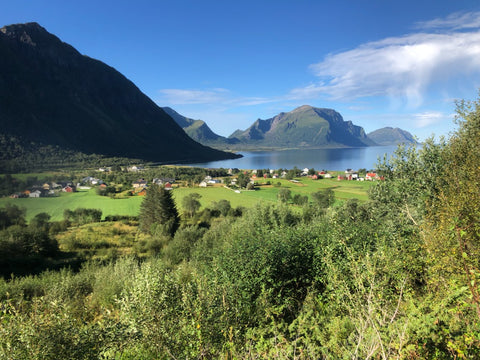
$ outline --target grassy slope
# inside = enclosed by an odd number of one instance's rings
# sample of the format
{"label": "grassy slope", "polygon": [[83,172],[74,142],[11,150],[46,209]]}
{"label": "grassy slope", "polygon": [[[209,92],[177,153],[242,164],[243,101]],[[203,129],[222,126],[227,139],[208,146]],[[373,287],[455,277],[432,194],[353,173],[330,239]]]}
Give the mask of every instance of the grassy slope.
{"label": "grassy slope", "polygon": [[[241,206],[250,207],[258,203],[267,201],[276,202],[278,190],[282,187],[287,188],[294,194],[308,195],[319,190],[330,188],[334,189],[337,201],[343,201],[352,198],[357,198],[361,201],[367,200],[366,190],[373,184],[371,182],[339,181],[333,179],[313,180],[306,178],[301,178],[299,183],[293,183],[286,180],[274,179],[269,179],[272,184],[281,183],[281,187],[263,185],[257,191],[243,191],[239,194],[223,187],[191,188],[180,188],[172,190],[180,213],[181,211],[181,200],[187,195],[193,192],[199,193],[202,197],[200,201],[203,207],[208,206],[214,201],[224,199],[229,201],[233,207]],[[143,198],[137,196],[125,199],[114,199],[96,195],[95,190],[83,190],[73,194],[62,193],[60,197],[52,198],[28,198],[20,199],[0,198],[0,208],[7,203],[14,204],[27,209],[27,220],[39,213],[46,212],[52,216],[52,220],[62,220],[64,209],[89,208],[101,209],[104,217],[108,215],[137,215]],[[267,180],[260,179],[258,184],[264,184]]]}

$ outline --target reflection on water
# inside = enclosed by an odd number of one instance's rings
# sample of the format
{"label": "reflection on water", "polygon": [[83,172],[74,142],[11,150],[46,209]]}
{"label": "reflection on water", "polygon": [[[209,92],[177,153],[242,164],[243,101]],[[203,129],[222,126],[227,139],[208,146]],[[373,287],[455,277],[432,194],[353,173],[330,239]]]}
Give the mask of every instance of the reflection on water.
{"label": "reflection on water", "polygon": [[190,165],[199,167],[216,168],[262,169],[274,169],[285,168],[290,169],[294,167],[303,168],[314,168],[318,170],[344,170],[348,168],[355,169],[365,168],[368,169],[374,169],[379,159],[385,155],[390,156],[397,147],[395,146],[378,146],[376,147],[355,148],[292,150],[247,152],[240,152],[243,156],[243,158],[200,163]]}

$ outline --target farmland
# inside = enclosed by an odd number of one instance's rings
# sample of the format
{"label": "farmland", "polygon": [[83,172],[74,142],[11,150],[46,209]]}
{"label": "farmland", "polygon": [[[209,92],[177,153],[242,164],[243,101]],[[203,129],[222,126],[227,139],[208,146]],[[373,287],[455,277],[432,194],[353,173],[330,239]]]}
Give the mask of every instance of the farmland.
{"label": "farmland", "polygon": [[[205,188],[195,187],[179,187],[172,190],[178,207],[181,213],[181,201],[187,195],[195,192],[201,195],[200,201],[203,207],[209,206],[212,202],[224,199],[229,201],[233,207],[251,207],[260,202],[277,202],[278,191],[282,188],[288,188],[292,194],[309,195],[314,192],[329,188],[333,190],[338,203],[354,197],[362,201],[367,201],[367,191],[373,182],[345,181],[339,181],[332,179],[313,180],[307,177],[302,177],[293,182],[282,179],[258,179],[256,190],[236,192],[221,185],[209,186]],[[137,215],[143,198],[139,196],[134,196],[121,199],[97,195],[94,188],[89,190],[80,190],[74,193],[62,193],[57,197],[12,199],[5,197],[0,199],[0,208],[10,203],[27,209],[27,220],[33,218],[36,214],[44,212],[49,213],[54,221],[61,220],[65,209],[88,208],[94,208],[102,210],[103,217],[110,215]]]}

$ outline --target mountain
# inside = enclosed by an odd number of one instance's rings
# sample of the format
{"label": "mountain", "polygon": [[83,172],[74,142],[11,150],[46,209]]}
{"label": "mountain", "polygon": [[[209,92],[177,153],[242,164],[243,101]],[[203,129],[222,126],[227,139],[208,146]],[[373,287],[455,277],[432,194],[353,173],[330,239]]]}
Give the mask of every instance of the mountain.
{"label": "mountain", "polygon": [[8,25],[0,29],[0,135],[17,138],[26,143],[32,142],[90,154],[135,158],[160,162],[190,162],[216,160],[237,157],[237,155],[220,151],[201,145],[190,138],[165,111],[144,94],[129,80],[113,68],[99,61],[81,54],[75,49],[47,31],[37,23]]}
{"label": "mountain", "polygon": [[230,145],[240,142],[236,139],[230,139],[217,134],[212,131],[204,121],[200,120],[195,120],[184,116],[178,113],[170,107],[163,107],[163,110],[174,119],[177,124],[193,139],[198,142],[204,145],[224,148]]}
{"label": "mountain", "polygon": [[344,121],[341,115],[333,109],[317,108],[308,105],[304,105],[286,113],[282,113],[272,118],[265,120],[259,119],[247,129],[243,131],[239,129],[229,136],[230,139],[238,139],[240,142],[239,147],[244,146],[252,146],[266,148],[288,148],[343,147],[358,147],[376,145],[366,135],[363,128],[355,125],[350,121]]}
{"label": "mountain", "polygon": [[380,145],[395,145],[403,143],[408,144],[417,143],[414,137],[407,131],[397,128],[387,127],[382,128],[369,133],[367,135],[371,140]]}

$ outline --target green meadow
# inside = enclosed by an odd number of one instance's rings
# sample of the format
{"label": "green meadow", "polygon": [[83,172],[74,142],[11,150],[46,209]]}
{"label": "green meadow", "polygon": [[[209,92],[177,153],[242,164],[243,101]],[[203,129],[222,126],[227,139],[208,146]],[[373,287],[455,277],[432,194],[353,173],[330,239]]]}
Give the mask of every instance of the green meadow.
{"label": "green meadow", "polygon": [[[292,196],[296,194],[309,195],[314,192],[330,188],[334,190],[337,202],[341,202],[351,198],[356,198],[362,201],[367,201],[367,191],[373,182],[341,181],[334,179],[313,180],[309,178],[301,178],[294,182],[282,179],[260,179],[256,182],[260,185],[253,191],[242,190],[238,193],[222,186],[210,186],[206,188],[194,187],[180,187],[172,190],[180,213],[182,200],[186,195],[195,192],[200,194],[202,207],[208,207],[212,202],[224,199],[230,201],[232,207],[251,207],[260,202],[277,202],[278,191],[282,188],[288,188],[291,192]],[[75,193],[62,193],[59,197],[45,198],[24,198],[16,199],[0,198],[0,207],[4,207],[6,203],[15,204],[27,210],[27,220],[33,218],[37,213],[45,212],[51,215],[53,222],[63,219],[64,209],[93,208],[102,210],[103,217],[110,215],[138,215],[139,210],[143,197],[135,196],[123,199],[116,199],[97,195],[94,189],[89,190],[81,190]],[[268,180],[271,184],[267,185]]]}

